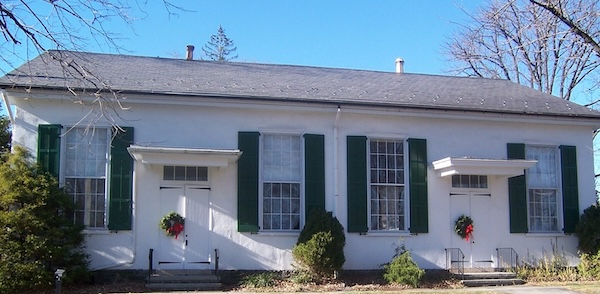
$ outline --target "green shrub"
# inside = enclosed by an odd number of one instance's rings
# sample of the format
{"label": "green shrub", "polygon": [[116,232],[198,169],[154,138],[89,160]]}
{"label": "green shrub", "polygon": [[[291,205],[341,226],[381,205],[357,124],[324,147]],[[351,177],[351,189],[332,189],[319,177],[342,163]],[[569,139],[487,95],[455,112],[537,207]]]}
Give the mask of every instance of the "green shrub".
{"label": "green shrub", "polygon": [[75,226],[67,212],[72,211],[73,203],[71,197],[60,188],[55,178],[32,163],[29,154],[23,149],[16,146],[14,154],[5,154],[0,165],[0,228],[4,229],[0,237],[0,293],[28,293],[37,288],[51,286],[54,282],[54,271],[58,268],[65,268],[67,272],[65,281],[83,281],[88,277],[87,258],[83,251],[84,237],[82,233],[83,226]]}
{"label": "green shrub", "polygon": [[409,285],[413,287],[418,287],[421,280],[425,273],[424,270],[419,268],[417,264],[413,261],[412,257],[409,251],[406,251],[398,255],[393,258],[391,263],[384,265],[384,279],[389,283],[393,283]]}
{"label": "green shrub", "polygon": [[281,280],[281,276],[274,272],[265,272],[261,273],[252,274],[243,278],[242,282],[242,286],[249,288],[257,288],[274,287],[277,282]]}
{"label": "green shrub", "polygon": [[576,227],[575,232],[576,235],[579,239],[579,249],[582,253],[591,254],[595,254],[600,251],[600,207],[598,204],[594,204],[584,210]]}
{"label": "green shrub", "polygon": [[293,248],[292,252],[294,259],[301,270],[305,270],[312,274],[316,278],[330,276],[336,271],[341,269],[345,261],[344,251],[345,241],[344,229],[337,219],[331,213],[321,209],[316,209],[311,212],[305,225],[299,236],[297,244]]}
{"label": "green shrub", "polygon": [[582,277],[589,279],[596,280],[600,280],[600,251],[595,254],[582,253],[580,257],[580,262],[577,268]]}

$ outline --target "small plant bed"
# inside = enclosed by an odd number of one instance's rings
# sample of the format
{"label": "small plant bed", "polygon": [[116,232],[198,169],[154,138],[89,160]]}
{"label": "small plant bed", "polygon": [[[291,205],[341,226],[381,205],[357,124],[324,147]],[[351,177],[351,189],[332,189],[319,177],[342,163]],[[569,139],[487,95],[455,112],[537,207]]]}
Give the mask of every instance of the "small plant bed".
{"label": "small plant bed", "polygon": [[[225,273],[222,280],[226,291],[274,292],[312,292],[345,291],[395,291],[413,288],[409,286],[389,283],[383,278],[384,270],[368,270],[354,271],[350,270],[348,271],[343,271],[337,279],[324,279],[318,282],[309,281],[310,278],[298,272],[290,271],[266,271],[262,272],[252,271],[237,271]],[[437,289],[446,289],[461,288],[459,281],[453,278],[448,272],[441,270],[428,270],[423,277],[420,288]]]}

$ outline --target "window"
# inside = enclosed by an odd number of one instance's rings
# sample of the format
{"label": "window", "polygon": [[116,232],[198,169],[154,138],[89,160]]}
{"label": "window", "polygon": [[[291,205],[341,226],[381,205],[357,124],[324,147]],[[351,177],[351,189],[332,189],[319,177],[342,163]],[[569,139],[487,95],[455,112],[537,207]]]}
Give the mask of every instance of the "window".
{"label": "window", "polygon": [[302,158],[301,137],[297,135],[265,134],[262,137],[261,166],[262,212],[262,229],[275,231],[300,230],[301,208],[301,203],[302,163]]}
{"label": "window", "polygon": [[559,163],[558,148],[545,146],[526,146],[526,158],[538,161],[536,165],[527,170],[527,183],[528,211],[529,231],[534,232],[554,232],[559,231],[559,203],[560,198],[559,187]]}
{"label": "window", "polygon": [[163,171],[163,180],[168,181],[199,181],[204,182],[208,181],[208,167],[174,166],[164,166]]}
{"label": "window", "polygon": [[483,175],[452,175],[452,188],[462,188],[483,189],[488,189],[488,180],[487,176]]}
{"label": "window", "polygon": [[99,129],[73,128],[65,134],[66,143],[65,147],[65,164],[64,179],[67,192],[72,195],[75,204],[74,217],[75,223],[84,225],[89,228],[102,228],[106,227],[106,219],[107,195],[106,191],[107,179],[108,151],[109,133],[107,129]]}
{"label": "window", "polygon": [[370,182],[370,230],[379,231],[406,230],[406,213],[407,201],[405,195],[405,170],[404,147],[404,141],[371,139],[369,142],[369,160]]}

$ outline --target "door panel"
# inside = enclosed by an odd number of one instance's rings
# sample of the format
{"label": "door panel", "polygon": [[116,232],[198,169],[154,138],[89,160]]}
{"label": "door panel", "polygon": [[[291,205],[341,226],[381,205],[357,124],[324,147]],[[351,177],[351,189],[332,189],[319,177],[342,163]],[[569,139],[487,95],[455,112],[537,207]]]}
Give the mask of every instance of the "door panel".
{"label": "door panel", "polygon": [[[159,237],[158,264],[159,269],[182,269],[185,255],[185,235],[188,231],[187,226],[187,219],[184,230],[177,239],[173,237],[167,236],[163,231]],[[174,211],[185,217],[185,213],[186,199],[183,187],[161,187],[160,194],[160,215],[161,217],[172,211]],[[156,222],[158,226],[158,218]]]}
{"label": "door panel", "polygon": [[[452,232],[451,246],[454,248],[460,248],[465,255],[465,267],[476,268],[488,268],[493,266],[493,252],[492,237],[493,235],[491,223],[490,209],[491,198],[490,194],[484,193],[465,192],[463,193],[451,193],[450,210],[450,225]],[[454,227],[456,220],[462,215],[469,216],[473,221],[474,230],[469,241],[463,239],[454,232]]]}
{"label": "door panel", "polygon": [[210,226],[209,221],[209,190],[206,188],[190,186],[186,186],[185,191],[187,200],[186,203],[186,230],[185,237],[186,241],[185,254],[185,262],[184,267],[191,269],[207,269],[210,264],[209,235]]}
{"label": "door panel", "polygon": [[160,192],[160,203],[161,217],[172,211],[177,212],[185,218],[185,223],[184,230],[177,239],[163,234],[159,237],[158,266],[159,269],[208,269],[210,265],[209,234],[210,229],[209,218],[210,209],[209,204],[210,191],[206,188],[191,186],[162,186]]}

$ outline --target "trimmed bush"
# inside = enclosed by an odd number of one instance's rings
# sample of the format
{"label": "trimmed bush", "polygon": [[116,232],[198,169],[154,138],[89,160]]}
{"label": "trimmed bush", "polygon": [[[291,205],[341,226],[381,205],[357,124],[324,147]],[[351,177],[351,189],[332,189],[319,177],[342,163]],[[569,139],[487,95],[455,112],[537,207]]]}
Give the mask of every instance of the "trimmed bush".
{"label": "trimmed bush", "polygon": [[413,261],[412,257],[409,251],[406,251],[394,257],[391,263],[384,265],[384,279],[389,283],[394,283],[408,285],[414,287],[418,287],[422,278],[424,277],[425,271],[419,268],[417,264]]}
{"label": "trimmed bush", "polygon": [[584,210],[576,227],[575,232],[576,235],[579,239],[579,243],[578,247],[581,252],[589,254],[595,254],[600,251],[600,207],[598,204],[594,204]]}
{"label": "trimmed bush", "polygon": [[296,245],[292,251],[294,259],[301,270],[305,270],[311,273],[316,278],[331,276],[336,271],[341,269],[345,261],[344,251],[345,241],[344,229],[337,219],[333,217],[331,212],[315,209],[310,214],[306,224],[301,232]]}

